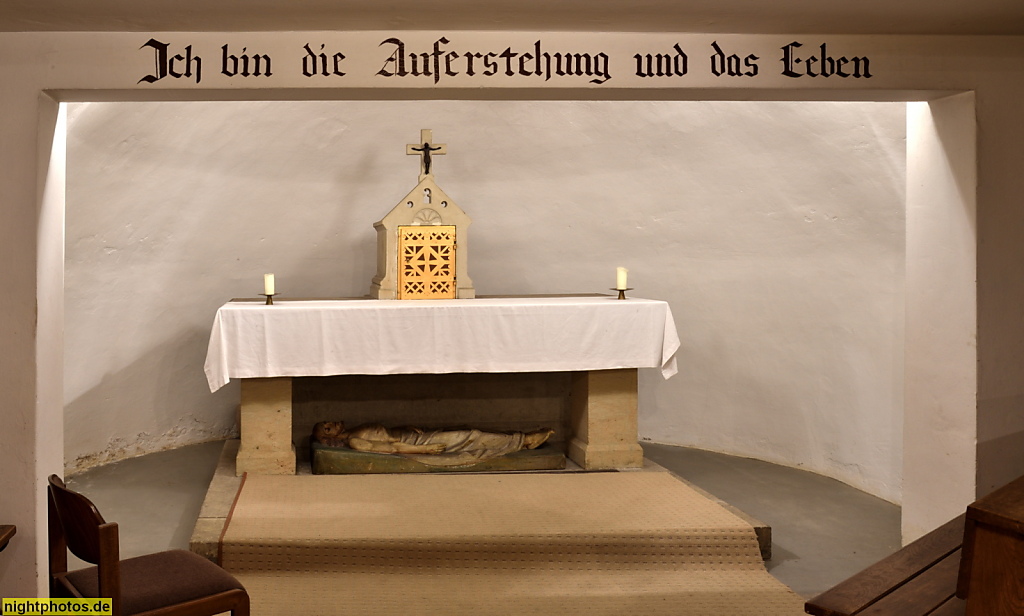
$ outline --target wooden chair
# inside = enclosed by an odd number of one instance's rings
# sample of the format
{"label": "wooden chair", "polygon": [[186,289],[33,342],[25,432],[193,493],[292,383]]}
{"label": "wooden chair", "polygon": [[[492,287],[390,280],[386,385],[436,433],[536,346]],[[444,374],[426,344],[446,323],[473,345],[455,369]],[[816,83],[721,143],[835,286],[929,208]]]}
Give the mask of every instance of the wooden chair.
{"label": "wooden chair", "polygon": [[[52,597],[91,598],[112,598],[113,616],[155,615],[210,616],[230,611],[235,616],[249,616],[249,597],[243,586],[231,575],[215,564],[196,554],[182,550],[171,550],[124,560],[119,559],[118,524],[106,522],[92,502],[84,496],[67,488],[59,477],[52,475],[49,479],[49,525],[50,589]],[[71,572],[67,571],[67,549],[79,558],[95,566]]]}
{"label": "wooden chair", "polygon": [[0,552],[2,552],[7,546],[9,542],[16,532],[16,526],[12,525],[0,525]]}

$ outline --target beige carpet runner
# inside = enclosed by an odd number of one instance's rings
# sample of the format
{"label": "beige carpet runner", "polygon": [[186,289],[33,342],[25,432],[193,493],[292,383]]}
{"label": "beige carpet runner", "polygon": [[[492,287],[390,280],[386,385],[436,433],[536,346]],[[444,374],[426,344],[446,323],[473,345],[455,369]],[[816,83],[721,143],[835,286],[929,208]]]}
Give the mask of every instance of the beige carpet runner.
{"label": "beige carpet runner", "polygon": [[644,616],[669,615],[773,616],[802,614],[802,599],[765,572],[752,527],[665,472],[615,473],[436,475],[248,476],[245,481],[223,539],[223,566],[237,575],[251,593],[254,616],[294,615],[340,615],[409,616],[442,614],[487,616],[531,614]]}

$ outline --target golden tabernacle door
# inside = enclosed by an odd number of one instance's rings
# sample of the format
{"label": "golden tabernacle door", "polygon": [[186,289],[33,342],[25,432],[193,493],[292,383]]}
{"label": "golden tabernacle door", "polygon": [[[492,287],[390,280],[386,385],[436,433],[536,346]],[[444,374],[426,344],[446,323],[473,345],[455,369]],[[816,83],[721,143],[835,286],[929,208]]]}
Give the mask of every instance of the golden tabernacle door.
{"label": "golden tabernacle door", "polygon": [[399,247],[398,245],[399,263],[398,299],[452,299],[456,297],[456,227],[452,225],[404,225],[398,227]]}

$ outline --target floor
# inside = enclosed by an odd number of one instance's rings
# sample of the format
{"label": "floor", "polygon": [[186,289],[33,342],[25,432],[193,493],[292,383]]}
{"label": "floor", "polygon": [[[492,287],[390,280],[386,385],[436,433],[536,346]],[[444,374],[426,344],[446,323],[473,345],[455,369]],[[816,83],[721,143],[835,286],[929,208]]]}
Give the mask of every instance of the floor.
{"label": "floor", "polygon": [[[770,573],[807,599],[900,548],[900,508],[838,482],[812,473],[750,459],[681,447],[644,443],[647,458],[772,527],[773,558],[765,563]],[[222,448],[221,441],[152,454],[90,470],[69,479],[69,485],[90,497],[108,520],[119,522],[122,556],[128,557],[171,547],[186,548]]]}
{"label": "floor", "polygon": [[901,548],[901,511],[899,507],[835,480],[809,472],[756,460],[689,448],[644,443],[645,457],[768,525],[772,528],[772,559],[765,562],[770,573],[805,598],[810,598]]}

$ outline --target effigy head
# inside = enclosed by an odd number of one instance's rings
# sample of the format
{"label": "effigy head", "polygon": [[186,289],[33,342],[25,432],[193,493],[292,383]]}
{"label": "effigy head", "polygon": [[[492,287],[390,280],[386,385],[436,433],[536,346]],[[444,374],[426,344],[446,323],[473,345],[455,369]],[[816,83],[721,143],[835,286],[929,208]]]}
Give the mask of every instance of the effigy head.
{"label": "effigy head", "polygon": [[345,427],[343,422],[337,421],[323,421],[315,424],[313,430],[312,436],[315,441],[325,444],[329,444],[333,441],[343,438],[345,434]]}

